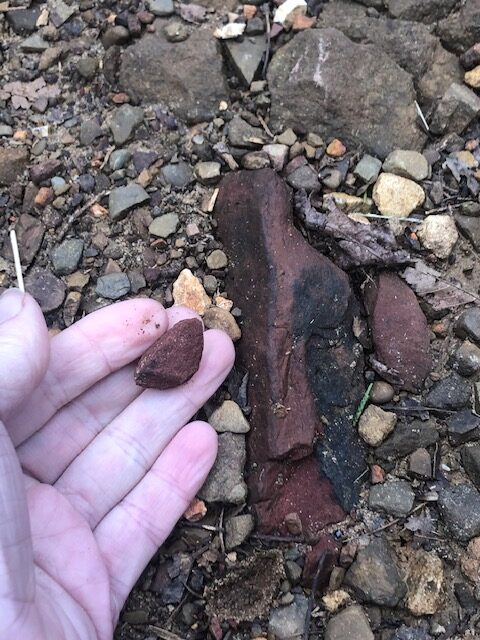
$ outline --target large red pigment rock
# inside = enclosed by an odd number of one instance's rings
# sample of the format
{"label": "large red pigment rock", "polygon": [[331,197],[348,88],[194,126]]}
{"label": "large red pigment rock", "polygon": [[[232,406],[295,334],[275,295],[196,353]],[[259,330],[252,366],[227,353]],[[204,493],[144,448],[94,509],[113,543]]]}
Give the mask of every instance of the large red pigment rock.
{"label": "large red pigment rock", "polygon": [[385,272],[378,275],[373,283],[365,289],[365,302],[369,315],[376,360],[381,364],[374,363],[379,374],[400,388],[414,392],[420,391],[426,378],[431,370],[430,333],[426,319],[412,290],[396,274]]}
{"label": "large red pigment rock", "polygon": [[232,172],[223,179],[215,208],[220,234],[228,251],[231,265],[227,281],[227,290],[244,313],[243,337],[239,344],[239,360],[250,372],[249,400],[252,410],[249,444],[250,469],[249,482],[251,499],[256,503],[261,528],[266,531],[278,530],[286,532],[285,516],[297,512],[303,528],[314,535],[326,524],[337,521],[354,505],[357,488],[354,481],[364,471],[364,455],[352,425],[352,416],[363,392],[361,379],[362,353],[352,334],[352,325],[355,303],[346,274],[308,244],[291,221],[291,191],[273,170]]}

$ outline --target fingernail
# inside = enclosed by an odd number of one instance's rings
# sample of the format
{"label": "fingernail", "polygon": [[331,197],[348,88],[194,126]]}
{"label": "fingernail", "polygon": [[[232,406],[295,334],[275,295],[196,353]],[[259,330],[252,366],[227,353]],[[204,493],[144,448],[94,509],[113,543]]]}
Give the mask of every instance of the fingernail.
{"label": "fingernail", "polygon": [[9,289],[0,296],[0,324],[9,321],[19,314],[23,307],[25,294],[16,288]]}

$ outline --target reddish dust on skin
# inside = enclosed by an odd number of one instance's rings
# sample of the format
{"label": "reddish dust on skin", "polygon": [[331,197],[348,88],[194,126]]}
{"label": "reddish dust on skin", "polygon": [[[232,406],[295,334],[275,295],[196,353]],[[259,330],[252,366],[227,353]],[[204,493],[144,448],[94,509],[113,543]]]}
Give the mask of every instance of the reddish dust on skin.
{"label": "reddish dust on skin", "polygon": [[179,322],[161,336],[142,356],[135,371],[134,377],[137,385],[148,388],[165,389],[176,387],[186,382],[195,374],[199,367],[204,345],[203,330],[203,323],[197,319],[187,319]]}

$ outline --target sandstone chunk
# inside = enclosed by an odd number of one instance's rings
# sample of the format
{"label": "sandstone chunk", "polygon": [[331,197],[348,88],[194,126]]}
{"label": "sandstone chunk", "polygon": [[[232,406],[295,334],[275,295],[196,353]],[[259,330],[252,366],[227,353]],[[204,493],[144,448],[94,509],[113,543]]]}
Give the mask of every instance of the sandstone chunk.
{"label": "sandstone chunk", "polygon": [[422,205],[425,199],[425,194],[422,188],[413,181],[391,173],[382,173],[375,184],[373,191],[373,198],[380,212],[384,215],[390,217],[407,217],[418,207]]}
{"label": "sandstone chunk", "polygon": [[166,389],[179,386],[189,380],[198,371],[203,350],[203,326],[201,321],[194,318],[180,321],[158,339],[142,356],[135,371],[135,381],[139,386],[160,389]]}
{"label": "sandstone chunk", "polygon": [[184,268],[173,285],[173,297],[176,304],[186,306],[199,314],[203,315],[210,304],[210,300],[203,286],[198,278],[188,269]]}
{"label": "sandstone chunk", "polygon": [[338,137],[349,146],[363,144],[368,151],[383,158],[396,147],[416,150],[422,147],[424,136],[416,127],[415,94],[411,77],[380,49],[370,46],[354,43],[335,28],[302,31],[275,53],[269,68],[268,77],[272,98],[271,125],[277,129],[301,124],[305,128],[324,137]]}

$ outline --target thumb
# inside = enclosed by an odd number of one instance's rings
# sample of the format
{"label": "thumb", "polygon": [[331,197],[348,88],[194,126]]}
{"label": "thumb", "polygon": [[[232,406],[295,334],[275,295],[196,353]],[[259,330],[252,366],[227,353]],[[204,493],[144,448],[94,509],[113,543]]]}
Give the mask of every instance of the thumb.
{"label": "thumb", "polygon": [[0,420],[6,421],[11,413],[18,405],[38,384],[45,373],[49,358],[50,341],[46,325],[40,308],[33,298],[17,289],[11,289],[0,295]]}

